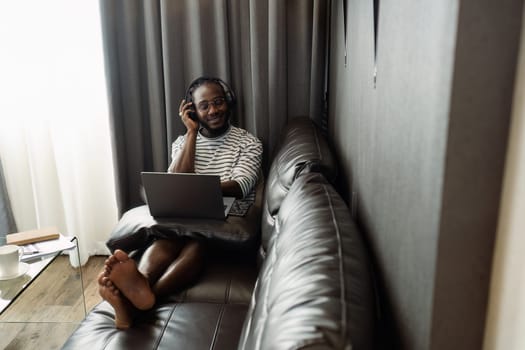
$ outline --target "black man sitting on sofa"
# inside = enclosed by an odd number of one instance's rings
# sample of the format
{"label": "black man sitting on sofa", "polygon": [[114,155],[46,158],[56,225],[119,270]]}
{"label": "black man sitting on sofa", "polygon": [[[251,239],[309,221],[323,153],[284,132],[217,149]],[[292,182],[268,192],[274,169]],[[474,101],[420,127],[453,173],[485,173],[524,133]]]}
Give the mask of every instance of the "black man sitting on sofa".
{"label": "black man sitting on sofa", "polygon": [[[190,84],[185,99],[180,102],[179,115],[187,130],[185,135],[178,137],[172,145],[172,161],[167,172],[212,174],[221,176],[222,195],[253,200],[255,196],[255,186],[261,173],[262,151],[262,142],[245,130],[232,126],[229,121],[235,96],[227,84],[218,78],[200,77]],[[118,249],[106,260],[104,269],[98,277],[100,295],[115,308],[115,326],[120,329],[130,328],[136,312],[152,308],[157,298],[181,289],[192,283],[197,279],[205,264],[206,247],[204,242],[185,237],[178,237],[171,239],[157,239],[146,249],[138,265],[123,251]]]}

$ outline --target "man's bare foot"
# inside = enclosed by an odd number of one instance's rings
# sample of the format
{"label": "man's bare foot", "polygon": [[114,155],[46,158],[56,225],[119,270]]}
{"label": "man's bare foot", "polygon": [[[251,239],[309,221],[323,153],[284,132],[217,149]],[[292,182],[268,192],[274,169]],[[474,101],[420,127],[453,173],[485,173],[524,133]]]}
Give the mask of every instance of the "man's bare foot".
{"label": "man's bare foot", "polygon": [[106,277],[104,272],[101,272],[98,277],[99,293],[103,299],[107,301],[114,308],[115,312],[115,324],[116,328],[121,329],[127,329],[131,326],[132,322],[132,317],[134,306],[126,299],[120,294],[118,290],[109,279],[110,278]]}
{"label": "man's bare foot", "polygon": [[113,255],[111,255],[105,260],[104,265],[104,272],[106,276],[109,276],[109,274],[111,271],[112,266],[119,262],[117,258]]}
{"label": "man's bare foot", "polygon": [[106,260],[105,271],[103,272],[116,287],[137,309],[146,310],[150,309],[155,303],[155,296],[151,289],[148,281],[146,277],[138,271],[137,266],[134,260],[128,257],[128,256],[123,250],[117,250]]}

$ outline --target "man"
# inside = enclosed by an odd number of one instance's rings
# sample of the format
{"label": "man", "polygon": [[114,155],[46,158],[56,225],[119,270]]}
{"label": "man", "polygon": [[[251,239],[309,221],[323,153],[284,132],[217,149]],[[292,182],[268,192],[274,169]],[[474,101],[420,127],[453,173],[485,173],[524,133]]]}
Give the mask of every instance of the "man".
{"label": "man", "polygon": [[[213,174],[221,176],[221,188],[224,196],[231,196],[241,199],[254,200],[255,188],[260,172],[262,159],[262,145],[260,141],[245,130],[230,125],[231,110],[235,102],[235,95],[223,81],[217,78],[201,77],[192,82],[189,87],[185,98],[180,104],[179,115],[187,130],[185,135],[179,136],[172,145],[172,160],[168,172]],[[116,328],[125,329],[131,326],[135,313],[139,310],[146,310],[153,307],[157,298],[171,293],[182,288],[195,281],[204,266],[205,258],[205,243],[185,237],[175,237],[171,239],[157,239],[145,251],[138,265],[123,250],[117,250],[105,261],[105,268],[98,278],[100,295],[114,307]]]}

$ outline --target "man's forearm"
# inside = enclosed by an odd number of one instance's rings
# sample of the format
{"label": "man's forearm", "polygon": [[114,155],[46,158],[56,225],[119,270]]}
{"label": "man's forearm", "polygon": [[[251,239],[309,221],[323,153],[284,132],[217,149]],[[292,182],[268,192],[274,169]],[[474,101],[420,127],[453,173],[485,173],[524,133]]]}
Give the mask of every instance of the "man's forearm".
{"label": "man's forearm", "polygon": [[240,186],[237,182],[233,180],[228,180],[230,181],[221,182],[221,188],[223,195],[223,196],[234,197],[239,199],[244,197],[244,195]]}
{"label": "man's forearm", "polygon": [[196,132],[187,132],[185,141],[182,149],[179,156],[172,164],[169,169],[170,172],[185,173],[192,173],[194,172],[196,136]]}

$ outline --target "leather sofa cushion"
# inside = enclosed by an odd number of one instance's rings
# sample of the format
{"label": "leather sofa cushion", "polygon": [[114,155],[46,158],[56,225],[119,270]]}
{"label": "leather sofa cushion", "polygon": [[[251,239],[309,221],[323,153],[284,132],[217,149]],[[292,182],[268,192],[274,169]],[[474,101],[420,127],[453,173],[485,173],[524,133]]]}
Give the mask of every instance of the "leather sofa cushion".
{"label": "leather sofa cushion", "polygon": [[104,349],[109,350],[118,349],[217,349],[231,350],[236,348],[239,336],[248,306],[243,304],[224,304],[191,302],[177,303],[166,303],[142,314],[137,321],[137,325],[127,330],[119,330],[114,327],[113,310],[109,304],[102,302],[89,313],[86,318],[64,345],[62,349]]}
{"label": "leather sofa cushion", "polygon": [[334,349],[372,349],[375,309],[374,292],[368,258],[363,241],[342,199],[321,174],[313,173],[299,176],[292,185],[280,208],[267,256],[263,263],[256,285],[241,338],[239,349],[253,350],[262,349],[294,349],[311,348]]}
{"label": "leather sofa cushion", "polygon": [[169,301],[209,302],[214,303],[237,304],[249,304],[253,291],[258,272],[257,266],[254,259],[238,258],[225,258],[222,256],[215,256],[208,259],[204,272],[196,284],[187,288],[183,291],[170,296]]}
{"label": "leather sofa cushion", "polygon": [[236,349],[243,323],[251,298],[257,274],[255,263],[242,258],[224,259],[218,256],[213,256],[207,265],[205,271],[196,284],[179,293],[173,294],[158,302],[153,309],[140,314],[133,327],[125,331],[115,329],[114,309],[105,301],[96,306],[87,316],[68,340],[63,349],[210,349]]}
{"label": "leather sofa cushion", "polygon": [[334,182],[337,174],[337,163],[325,138],[320,130],[312,120],[306,117],[299,117],[291,120],[281,135],[280,142],[270,168],[266,183],[262,213],[261,232],[261,252],[264,257],[275,221],[275,217],[279,211],[281,203],[288,192],[295,179],[301,174],[312,172],[322,172],[330,182]]}

